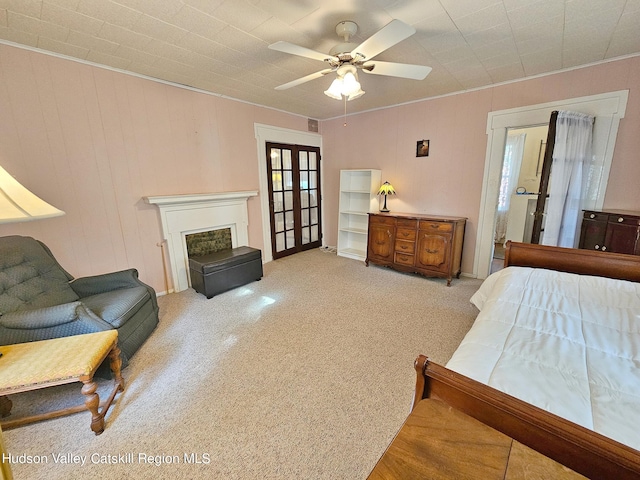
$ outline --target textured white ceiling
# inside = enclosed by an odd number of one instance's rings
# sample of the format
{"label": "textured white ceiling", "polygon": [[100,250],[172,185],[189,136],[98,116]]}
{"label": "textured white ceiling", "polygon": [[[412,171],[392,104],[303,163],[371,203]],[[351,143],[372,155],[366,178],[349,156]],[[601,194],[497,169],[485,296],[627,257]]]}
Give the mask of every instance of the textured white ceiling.
{"label": "textured white ceiling", "polygon": [[418,33],[377,56],[376,60],[427,65],[434,69],[423,81],[359,74],[365,95],[347,104],[350,113],[411,101],[640,53],[640,0],[233,0],[0,0],[0,39],[184,85],[318,119],[341,116],[345,105],[322,94],[334,78],[331,74],[285,91],[275,91],[274,87],[325,68],[321,62],[270,50],[266,46],[280,39],[325,53],[342,40],[335,33],[336,24],[347,19],[356,22],[360,29],[351,42],[360,43],[395,18],[414,26]]}

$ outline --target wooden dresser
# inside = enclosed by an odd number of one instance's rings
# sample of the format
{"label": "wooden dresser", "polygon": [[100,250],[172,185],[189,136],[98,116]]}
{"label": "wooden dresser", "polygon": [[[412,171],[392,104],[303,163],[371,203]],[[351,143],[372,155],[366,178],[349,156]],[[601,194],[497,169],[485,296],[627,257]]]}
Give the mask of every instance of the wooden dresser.
{"label": "wooden dresser", "polygon": [[418,273],[423,275],[446,278],[449,287],[453,276],[459,277],[461,270],[461,260],[466,218],[431,215],[399,213],[369,213],[366,266],[370,263],[391,267],[399,271]]}
{"label": "wooden dresser", "polygon": [[578,248],[596,250],[635,255],[640,255],[640,212],[621,210],[593,211],[585,209],[582,222],[580,239]]}

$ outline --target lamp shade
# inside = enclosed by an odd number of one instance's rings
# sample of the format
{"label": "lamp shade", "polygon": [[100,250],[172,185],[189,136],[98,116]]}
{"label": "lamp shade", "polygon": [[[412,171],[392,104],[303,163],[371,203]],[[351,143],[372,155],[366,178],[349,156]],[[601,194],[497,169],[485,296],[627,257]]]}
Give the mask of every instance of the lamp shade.
{"label": "lamp shade", "polygon": [[385,181],[383,185],[380,188],[378,192],[379,195],[389,195],[396,194],[394,187],[387,181]]}
{"label": "lamp shade", "polygon": [[66,213],[49,204],[32,193],[11,176],[7,171],[0,167],[0,224],[6,223],[21,222],[39,219],[55,217]]}

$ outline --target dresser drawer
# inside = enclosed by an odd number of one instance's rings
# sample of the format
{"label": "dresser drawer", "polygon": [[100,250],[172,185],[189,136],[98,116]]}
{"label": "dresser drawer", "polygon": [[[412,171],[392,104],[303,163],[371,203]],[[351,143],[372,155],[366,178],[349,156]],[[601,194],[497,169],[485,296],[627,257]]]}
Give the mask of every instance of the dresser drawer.
{"label": "dresser drawer", "polygon": [[413,254],[408,254],[397,252],[395,252],[395,256],[394,261],[397,264],[409,266],[413,266],[414,264],[414,258],[415,258]]}
{"label": "dresser drawer", "polygon": [[395,251],[398,252],[410,254],[413,254],[415,250],[415,242],[413,241],[409,241],[403,240],[396,238],[395,247]]}
{"label": "dresser drawer", "polygon": [[397,220],[397,224],[398,228],[414,229],[415,230],[417,226],[418,222],[416,219],[412,219],[398,218]]}
{"label": "dresser drawer", "polygon": [[602,221],[606,222],[609,218],[609,214],[607,213],[598,212],[590,211],[584,211],[583,219],[584,218],[585,219],[597,221]]}
{"label": "dresser drawer", "polygon": [[396,238],[398,239],[411,241],[415,241],[416,237],[416,229],[398,228],[396,234]]}
{"label": "dresser drawer", "polygon": [[453,225],[452,223],[432,221],[420,221],[420,227],[419,225],[420,230],[426,231],[432,233],[449,233],[453,231]]}
{"label": "dresser drawer", "polygon": [[630,216],[622,214],[609,214],[608,223],[626,225],[630,225],[635,226],[640,225],[640,217],[634,216]]}
{"label": "dresser drawer", "polygon": [[395,218],[391,217],[376,215],[370,215],[370,223],[379,225],[382,224],[386,225],[395,226]]}

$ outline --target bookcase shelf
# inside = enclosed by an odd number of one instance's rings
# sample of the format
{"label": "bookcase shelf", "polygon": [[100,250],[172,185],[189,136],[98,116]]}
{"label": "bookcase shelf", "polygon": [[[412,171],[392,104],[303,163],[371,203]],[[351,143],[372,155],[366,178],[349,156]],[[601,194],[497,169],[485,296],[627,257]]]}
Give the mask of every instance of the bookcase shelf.
{"label": "bookcase shelf", "polygon": [[337,254],[346,257],[363,261],[366,259],[367,243],[368,213],[379,211],[379,201],[377,197],[377,192],[381,184],[381,171],[373,169],[353,169],[340,171],[340,179],[339,220],[338,231]]}

